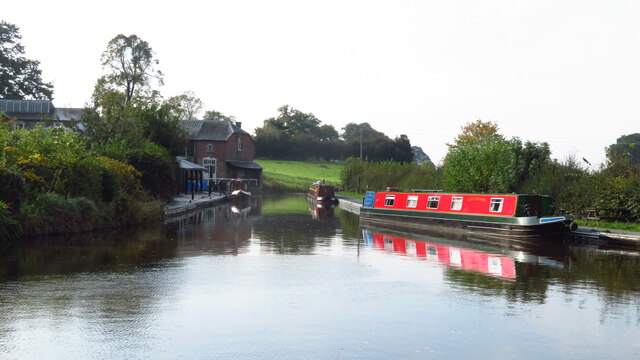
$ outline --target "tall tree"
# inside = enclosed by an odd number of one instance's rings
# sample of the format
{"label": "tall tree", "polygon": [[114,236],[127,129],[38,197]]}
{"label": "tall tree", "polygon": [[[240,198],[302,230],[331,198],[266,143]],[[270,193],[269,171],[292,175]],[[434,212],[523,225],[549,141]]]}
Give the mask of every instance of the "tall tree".
{"label": "tall tree", "polygon": [[550,151],[547,143],[537,143],[527,142],[523,144],[519,138],[508,140],[498,133],[496,124],[477,121],[462,128],[462,133],[458,136],[455,144],[449,144],[449,150],[444,160],[443,166],[444,186],[451,191],[478,192],[513,192],[518,190],[526,180],[536,172],[543,163],[550,161]]}
{"label": "tall tree", "polygon": [[183,94],[171,97],[165,102],[169,109],[169,117],[179,120],[193,120],[198,119],[200,113],[203,107],[203,102],[197,97],[193,91],[185,91]]}
{"label": "tall tree", "polygon": [[206,120],[221,120],[232,121],[236,120],[234,116],[229,116],[225,115],[221,112],[214,110],[209,110],[205,112],[203,119]]}
{"label": "tall tree", "polygon": [[607,157],[611,163],[640,164],[640,133],[635,133],[633,134],[625,135],[618,138],[615,143],[606,148],[606,153]]}
{"label": "tall tree", "polygon": [[488,138],[495,138],[499,139],[504,138],[499,133],[499,128],[497,124],[490,121],[483,121],[479,119],[474,122],[467,123],[466,125],[462,126],[462,132],[457,137],[454,144],[447,144],[451,147],[456,145],[460,145],[472,143],[479,143]]}
{"label": "tall tree", "polygon": [[152,79],[158,80],[159,84],[163,85],[163,75],[161,71],[155,69],[155,65],[159,63],[154,57],[152,49],[147,42],[134,35],[127,36],[119,34],[108,43],[107,48],[103,53],[101,59],[103,68],[106,68],[108,73],[103,76],[104,82],[123,92],[125,96],[126,103],[129,104],[135,96],[142,93],[146,90],[150,89]]}
{"label": "tall tree", "polygon": [[11,99],[52,99],[53,95],[53,85],[50,83],[45,83],[42,79],[39,60],[31,60],[24,57],[25,49],[20,43],[22,37],[17,26],[1,20],[0,23],[0,98]]}

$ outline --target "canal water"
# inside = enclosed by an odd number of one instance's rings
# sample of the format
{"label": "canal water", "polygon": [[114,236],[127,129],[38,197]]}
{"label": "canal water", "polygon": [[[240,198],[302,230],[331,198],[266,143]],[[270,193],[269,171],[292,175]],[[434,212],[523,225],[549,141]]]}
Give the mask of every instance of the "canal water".
{"label": "canal water", "polygon": [[640,359],[640,253],[575,244],[541,243],[516,243],[443,234],[409,234],[359,226],[358,216],[336,208],[310,207],[303,195],[255,198],[250,207],[238,208],[225,204],[142,229],[33,240],[0,254],[0,359],[362,359]]}

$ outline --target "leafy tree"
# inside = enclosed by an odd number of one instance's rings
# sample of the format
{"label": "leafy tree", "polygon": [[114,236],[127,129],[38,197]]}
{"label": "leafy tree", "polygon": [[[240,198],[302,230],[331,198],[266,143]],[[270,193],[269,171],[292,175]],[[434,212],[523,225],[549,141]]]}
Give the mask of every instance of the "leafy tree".
{"label": "leafy tree", "polygon": [[498,125],[490,121],[483,121],[479,119],[474,122],[468,123],[461,128],[462,132],[457,137],[454,144],[448,144],[450,147],[460,145],[474,143],[478,143],[488,138],[497,138],[502,139],[503,137],[498,133],[499,129]]}
{"label": "leafy tree", "polygon": [[544,162],[549,161],[550,152],[548,144],[528,142],[524,144],[517,137],[509,140],[497,133],[497,124],[476,122],[463,127],[463,131],[458,137],[455,144],[451,144],[443,165],[444,187],[451,191],[478,192],[516,192],[520,187]]}
{"label": "leafy tree", "polygon": [[205,112],[204,116],[204,120],[219,120],[234,121],[236,117],[232,116],[229,116],[225,115],[221,112],[213,110],[210,110]]}
{"label": "leafy tree", "polygon": [[104,85],[108,85],[113,89],[124,93],[125,104],[129,104],[135,96],[142,95],[145,91],[149,91],[152,79],[157,79],[161,85],[163,82],[163,75],[161,71],[155,69],[155,65],[159,63],[154,57],[152,49],[147,42],[134,35],[127,36],[119,34],[108,43],[107,48],[102,55],[102,66],[107,69],[108,73],[101,78]]}
{"label": "leafy tree", "polygon": [[21,36],[18,27],[3,20],[0,20],[0,98],[11,99],[52,99],[53,95],[53,85],[42,80],[39,61],[25,58],[24,56],[25,48],[20,44]]}
{"label": "leafy tree", "polygon": [[339,135],[335,128],[331,125],[325,124],[326,125],[321,125],[316,131],[316,133],[320,141],[335,141],[339,139]]}
{"label": "leafy tree", "polygon": [[274,118],[270,118],[264,121],[264,124],[270,124],[284,131],[287,135],[292,136],[296,134],[308,134],[317,135],[321,121],[315,117],[312,113],[304,113],[287,105],[285,105],[278,108],[279,115]]}
{"label": "leafy tree", "polygon": [[618,138],[615,143],[606,148],[607,157],[611,163],[627,163],[632,165],[636,165],[640,164],[640,133],[633,133],[635,134],[625,135]]}
{"label": "leafy tree", "polygon": [[377,130],[373,129],[369,123],[365,122],[360,124],[352,123],[348,123],[342,130],[341,138],[347,141],[359,141],[361,137],[364,139],[368,139],[384,137],[385,135]]}
{"label": "leafy tree", "polygon": [[182,120],[193,120],[197,119],[203,107],[203,102],[191,91],[186,91],[185,93],[169,98],[165,103],[169,108],[169,117],[173,119]]}

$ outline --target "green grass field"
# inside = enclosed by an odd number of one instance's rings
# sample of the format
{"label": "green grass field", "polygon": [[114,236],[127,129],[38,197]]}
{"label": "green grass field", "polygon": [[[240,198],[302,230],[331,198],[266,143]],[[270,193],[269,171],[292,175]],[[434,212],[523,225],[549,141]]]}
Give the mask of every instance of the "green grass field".
{"label": "green grass field", "polygon": [[336,188],[340,186],[340,175],[343,165],[334,163],[323,162],[290,161],[278,160],[257,159],[254,161],[263,167],[263,183],[266,191],[284,191],[289,192],[293,191],[306,192],[311,184],[319,180],[323,180],[328,184],[335,186]]}

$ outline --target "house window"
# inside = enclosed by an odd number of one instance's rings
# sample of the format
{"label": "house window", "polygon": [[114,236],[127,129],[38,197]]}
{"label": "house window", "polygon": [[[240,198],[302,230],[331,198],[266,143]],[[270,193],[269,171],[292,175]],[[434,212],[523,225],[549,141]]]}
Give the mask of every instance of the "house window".
{"label": "house window", "polygon": [[430,209],[436,209],[438,208],[440,196],[429,196],[428,199],[427,208]]}
{"label": "house window", "polygon": [[26,126],[25,122],[20,121],[15,123],[16,128],[20,129],[24,129]]}
{"label": "house window", "polygon": [[216,179],[216,158],[207,157],[203,159],[203,165],[206,169],[206,178],[212,180]]}
{"label": "house window", "polygon": [[206,152],[213,152],[213,144],[209,143],[210,144],[207,144],[206,148]]}
{"label": "house window", "polygon": [[394,205],[395,197],[395,195],[388,195],[385,197],[385,201],[384,206],[388,206],[390,207]]}
{"label": "house window", "polygon": [[503,203],[504,198],[491,198],[490,205],[490,212],[500,212],[502,211]]}
{"label": "house window", "polygon": [[416,208],[417,206],[418,200],[418,196],[408,196],[406,207],[409,208]]}
{"label": "house window", "polygon": [[451,210],[461,210],[462,208],[463,197],[453,197],[451,203]]}
{"label": "house window", "polygon": [[242,151],[243,150],[242,147],[242,138],[238,137],[237,139],[237,143],[238,151]]}

